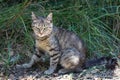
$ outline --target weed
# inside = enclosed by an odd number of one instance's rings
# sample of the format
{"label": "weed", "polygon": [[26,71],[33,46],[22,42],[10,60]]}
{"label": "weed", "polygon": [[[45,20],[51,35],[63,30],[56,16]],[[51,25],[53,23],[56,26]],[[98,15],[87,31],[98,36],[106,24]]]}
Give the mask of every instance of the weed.
{"label": "weed", "polygon": [[[9,63],[9,57],[10,57],[8,53],[10,53],[5,50],[7,47],[9,52],[9,49],[13,49],[12,46],[17,45],[15,44],[20,44],[25,47],[23,48],[26,50],[32,51],[32,48],[34,44],[34,41],[31,34],[32,34],[31,25],[31,12],[34,11],[37,15],[42,16],[46,16],[48,13],[53,12],[54,17],[53,18],[55,26],[62,27],[70,30],[73,31],[79,35],[85,42],[88,49],[88,57],[95,57],[92,55],[100,56],[98,57],[105,55],[113,56],[113,54],[111,54],[111,52],[115,54],[115,55],[119,55],[120,51],[120,25],[120,7],[118,3],[120,2],[119,0],[116,1],[112,0],[103,0],[105,1],[99,0],[93,0],[95,1],[87,0],[52,0],[54,1],[47,0],[43,1],[41,0],[37,0],[33,1],[29,0],[21,1],[15,4],[11,5],[12,3],[10,5],[6,2],[2,0],[1,0],[0,7],[0,39],[0,57],[1,55],[3,59],[6,59],[4,64],[8,65]],[[8,59],[4,58],[6,56],[2,56],[5,54],[8,55]],[[8,48],[8,44],[12,45]],[[20,52],[19,52],[20,55],[24,53]],[[14,48],[15,51],[17,49],[15,48]]]}

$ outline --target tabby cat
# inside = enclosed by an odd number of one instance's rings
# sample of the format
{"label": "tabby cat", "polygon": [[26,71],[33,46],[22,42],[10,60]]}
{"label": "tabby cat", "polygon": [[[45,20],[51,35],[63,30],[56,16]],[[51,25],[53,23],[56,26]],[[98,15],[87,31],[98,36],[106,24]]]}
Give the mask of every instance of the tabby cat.
{"label": "tabby cat", "polygon": [[17,65],[17,67],[22,68],[29,68],[36,62],[40,61],[43,55],[48,54],[50,57],[50,64],[49,69],[44,72],[46,74],[52,74],[56,69],[58,64],[60,64],[63,68],[58,71],[58,73],[66,73],[76,71],[80,71],[82,70],[82,66],[85,64],[86,58],[86,49],[84,44],[82,40],[74,33],[65,29],[56,27],[53,25],[52,14],[51,12],[46,18],[42,17],[37,17],[32,11],[32,28],[34,32],[35,36],[35,53],[32,57],[29,63],[26,63],[21,65]]}
{"label": "tabby cat", "polygon": [[41,56],[45,54],[46,52],[50,57],[50,64],[49,69],[44,72],[45,74],[49,74],[53,73],[56,69],[57,65],[59,64],[64,68],[60,70],[59,69],[59,73],[65,73],[73,71],[77,71],[81,70],[81,67],[85,61],[86,56],[85,53],[85,46],[83,42],[76,34],[65,29],[59,28],[54,26],[53,24],[52,17],[52,13],[51,13],[45,18],[41,17],[37,17],[32,11],[32,28],[34,32],[35,36],[35,46],[36,46],[35,50],[36,52],[32,57],[30,62],[22,65],[17,65],[17,67],[29,68],[36,62],[40,60],[41,60]]}

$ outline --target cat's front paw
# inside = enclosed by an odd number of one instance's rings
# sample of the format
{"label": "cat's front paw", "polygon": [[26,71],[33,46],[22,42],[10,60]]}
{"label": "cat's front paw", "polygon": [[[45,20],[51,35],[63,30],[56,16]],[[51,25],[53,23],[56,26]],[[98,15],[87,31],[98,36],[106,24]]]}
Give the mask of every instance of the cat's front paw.
{"label": "cat's front paw", "polygon": [[49,75],[53,73],[55,71],[53,70],[49,69],[45,71],[44,74],[48,74]]}
{"label": "cat's front paw", "polygon": [[30,68],[32,66],[30,65],[26,63],[27,64],[17,65],[16,64],[16,68]]}
{"label": "cat's front paw", "polygon": [[16,65],[15,67],[18,69],[23,68],[23,66],[21,65]]}

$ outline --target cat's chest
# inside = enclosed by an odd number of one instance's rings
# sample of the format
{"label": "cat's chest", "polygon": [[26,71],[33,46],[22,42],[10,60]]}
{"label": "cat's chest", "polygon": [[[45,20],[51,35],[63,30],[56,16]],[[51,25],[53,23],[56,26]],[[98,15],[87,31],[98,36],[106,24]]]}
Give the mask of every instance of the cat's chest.
{"label": "cat's chest", "polygon": [[40,49],[44,50],[44,51],[48,52],[50,48],[50,42],[47,40],[42,41],[36,40],[36,46]]}

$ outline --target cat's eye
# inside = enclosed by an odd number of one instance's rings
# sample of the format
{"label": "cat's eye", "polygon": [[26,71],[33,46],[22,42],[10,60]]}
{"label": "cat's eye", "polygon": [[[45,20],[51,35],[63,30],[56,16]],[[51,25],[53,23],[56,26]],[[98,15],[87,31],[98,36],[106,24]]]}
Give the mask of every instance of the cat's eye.
{"label": "cat's eye", "polygon": [[40,29],[36,27],[37,31],[40,32]]}
{"label": "cat's eye", "polygon": [[44,27],[43,30],[46,30],[46,27]]}
{"label": "cat's eye", "polygon": [[38,32],[40,32],[40,29],[36,27],[31,28]]}

